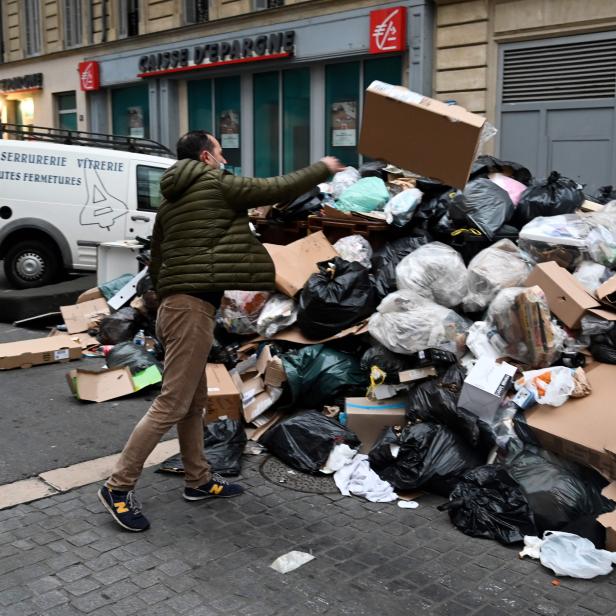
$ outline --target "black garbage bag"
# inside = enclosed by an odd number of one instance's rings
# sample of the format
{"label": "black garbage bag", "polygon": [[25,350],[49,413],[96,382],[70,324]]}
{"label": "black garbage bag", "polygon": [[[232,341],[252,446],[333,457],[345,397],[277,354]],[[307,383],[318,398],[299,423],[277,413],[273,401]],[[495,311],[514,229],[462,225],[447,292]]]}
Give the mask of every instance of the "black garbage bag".
{"label": "black garbage bag", "polygon": [[[241,421],[228,419],[220,419],[215,422],[206,425],[204,431],[204,453],[213,471],[223,476],[238,476],[241,471],[241,459],[247,440]],[[184,466],[180,455],[178,454],[163,461],[157,471],[163,473],[184,474]]]}
{"label": "black garbage bag", "polygon": [[482,177],[487,178],[490,173],[501,172],[528,186],[532,180],[532,175],[528,169],[519,163],[507,161],[503,161],[492,156],[486,155],[480,155],[474,162],[471,168],[471,172],[469,180],[473,180]]}
{"label": "black garbage bag", "polygon": [[365,372],[369,374],[373,366],[376,366],[386,374],[384,383],[393,384],[399,384],[398,373],[410,368],[409,357],[404,355],[398,354],[391,351],[376,341],[374,341],[370,347],[363,354],[361,360],[361,369]]}
{"label": "black garbage bag", "polygon": [[359,360],[355,356],[333,349],[322,344],[305,346],[298,351],[288,353],[281,356],[292,398],[291,402],[295,408],[320,408],[328,402],[334,402],[338,396],[342,396],[348,391],[359,386],[366,387],[368,383],[365,374],[361,369]]}
{"label": "black garbage bag", "polygon": [[[455,194],[455,192],[439,184],[439,189],[446,188],[443,192],[432,196],[421,189],[418,181],[415,186],[424,192],[424,195],[412,218],[411,223],[414,229],[421,229],[427,231],[432,231],[444,215],[448,214],[448,208],[449,194]],[[429,188],[436,188],[431,186],[428,183]]]}
{"label": "black garbage bag", "polygon": [[553,171],[548,178],[537,181],[523,192],[515,212],[514,223],[519,229],[538,216],[552,216],[573,213],[579,208],[585,199],[584,194],[575,181],[562,176],[557,172]]}
{"label": "black garbage bag", "polygon": [[289,222],[306,219],[311,214],[321,209],[324,196],[317,186],[310,191],[306,192],[290,202],[278,205],[272,209],[272,219],[281,222]]}
{"label": "black garbage bag", "polygon": [[479,178],[468,183],[465,187],[463,192],[458,192],[449,203],[449,213],[453,221],[464,226],[471,226],[480,230],[489,240],[493,240],[497,231],[510,220],[514,212],[514,206],[508,193],[494,182],[485,178]]}
{"label": "black garbage bag", "polygon": [[307,338],[317,340],[332,336],[344,329],[353,325],[370,316],[376,309],[378,302],[374,280],[370,271],[358,262],[350,262],[336,256],[333,260],[318,263],[319,273],[312,275],[304,287],[300,295],[297,322],[298,327]]}
{"label": "black garbage bag", "polygon": [[241,421],[226,418],[205,425],[204,433],[204,448],[205,454],[213,470],[224,476],[235,476],[241,473],[241,459],[247,440],[246,434]]}
{"label": "black garbage bag", "polygon": [[97,338],[102,345],[115,345],[127,341],[132,340],[139,330],[142,328],[143,320],[139,312],[131,307],[125,307],[110,315],[103,318],[100,323]]}
{"label": "black garbage bag", "polygon": [[[420,487],[447,497],[463,474],[485,462],[485,458],[464,442],[463,438],[446,427],[427,422],[413,425],[407,425],[398,436],[392,428],[386,429],[369,454],[370,465],[383,480],[389,482],[396,490],[414,490]],[[398,456],[393,455],[391,445],[399,445]]]}
{"label": "black garbage bag", "polygon": [[362,178],[369,177],[377,177],[386,182],[388,178],[388,174],[385,170],[388,164],[383,161],[378,160],[366,162],[360,166],[358,170]]}
{"label": "black garbage bag", "polygon": [[506,224],[497,230],[492,239],[490,239],[482,233],[477,230],[463,229],[457,229],[450,233],[450,238],[447,240],[441,240],[450,245],[460,253],[466,265],[481,251],[495,243],[503,239],[508,239],[517,244],[519,234],[519,230],[512,225]]}
{"label": "black garbage bag", "polygon": [[421,246],[429,242],[429,238],[422,236],[417,237],[403,237],[387,243],[377,251],[374,254],[372,258],[372,270],[374,274],[376,289],[379,299],[382,299],[397,289],[395,270],[400,261],[409,254]]}
{"label": "black garbage bag", "polygon": [[521,543],[525,535],[536,535],[537,533],[532,515],[527,500],[516,481],[512,478],[504,467],[499,465],[486,465],[471,470],[464,475],[449,496],[449,502],[437,508],[442,511],[447,510],[452,522],[459,530],[470,536],[494,539],[504,544]]}
{"label": "black garbage bag", "polygon": [[466,375],[466,370],[457,363],[445,369],[440,369],[437,377],[428,379],[411,386],[408,395],[407,419],[415,424],[418,420],[440,424],[448,427],[455,433],[461,436],[467,444],[475,446],[479,443],[480,433],[477,416],[470,412],[457,406],[460,394]]}
{"label": "black garbage bag", "polygon": [[162,373],[162,366],[156,359],[155,355],[149,352],[142,346],[134,344],[133,342],[127,341],[115,345],[110,351],[106,359],[107,367],[114,368],[125,366],[130,368],[132,375],[140,372],[154,365],[158,366],[159,369]]}
{"label": "black garbage bag", "polygon": [[300,413],[282,421],[267,431],[263,436],[260,441],[272,454],[291,467],[304,472],[316,473],[323,467],[335,445],[340,444],[346,444],[353,448],[358,448],[360,443],[356,435],[336,421],[327,417],[315,410]]}
{"label": "black garbage bag", "polygon": [[504,464],[509,473],[520,486],[530,506],[538,532],[542,533],[547,530],[560,530],[583,516],[591,515],[595,517],[614,508],[614,503],[600,493],[608,482],[592,469],[564,459],[529,444],[522,445],[512,440]]}
{"label": "black garbage bag", "polygon": [[592,198],[595,201],[601,204],[606,204],[611,201],[616,199],[616,189],[611,185],[607,185],[599,188]]}
{"label": "black garbage bag", "polygon": [[226,368],[230,370],[236,366],[239,361],[238,352],[240,345],[236,343],[223,346],[215,337],[213,341],[208,358],[208,363],[224,364]]}
{"label": "black garbage bag", "polygon": [[600,342],[592,340],[589,349],[593,359],[602,363],[616,365],[616,346],[610,343]]}

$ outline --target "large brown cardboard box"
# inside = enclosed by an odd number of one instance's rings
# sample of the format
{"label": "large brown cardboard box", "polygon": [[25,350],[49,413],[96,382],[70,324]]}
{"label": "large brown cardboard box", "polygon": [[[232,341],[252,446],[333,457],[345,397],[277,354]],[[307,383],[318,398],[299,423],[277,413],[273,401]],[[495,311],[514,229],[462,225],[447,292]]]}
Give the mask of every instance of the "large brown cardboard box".
{"label": "large brown cardboard box", "polygon": [[616,275],[614,275],[599,287],[596,292],[598,299],[604,304],[610,307],[616,308]]}
{"label": "large brown cardboard box", "polygon": [[545,405],[535,407],[525,413],[527,423],[542,446],[546,449],[587,466],[593,466],[610,479],[616,481],[616,365],[598,364],[593,365],[587,372],[588,380],[593,392],[585,398],[571,399],[562,406],[556,408]]}
{"label": "large brown cardboard box", "polygon": [[304,286],[312,274],[318,272],[317,263],[333,258],[339,255],[322,232],[317,232],[285,246],[270,244],[264,244],[274,263],[276,272],[276,286],[279,291],[291,297],[295,296]]}
{"label": "large brown cardboard box", "polygon": [[82,346],[80,342],[67,334],[0,344],[0,370],[32,367],[30,366],[80,359],[82,352]]}
{"label": "large brown cardboard box", "polygon": [[574,276],[555,262],[550,262],[537,264],[525,282],[526,286],[538,286],[544,291],[551,312],[555,315],[566,325],[571,328],[579,327],[581,319],[587,312],[608,320],[616,320],[616,314],[602,308],[600,302],[588,293]]}
{"label": "large brown cardboard box", "polygon": [[360,453],[368,453],[385,427],[405,424],[406,400],[402,395],[393,399],[374,401],[364,397],[346,398],[345,403],[345,410],[347,417],[346,426],[357,435],[361,443]]}
{"label": "large brown cardboard box", "polygon": [[380,159],[416,173],[440,180],[445,184],[462,189],[467,182],[478,148],[485,118],[469,112],[460,106],[447,104],[421,95],[400,86],[393,86],[378,81],[372,83],[366,91],[359,147],[361,153],[376,159]]}
{"label": "large brown cardboard box", "polygon": [[208,400],[205,417],[205,422],[210,423],[215,421],[224,416],[234,420],[239,420],[242,406],[241,395],[226,367],[222,364],[207,364],[206,373],[208,388]]}

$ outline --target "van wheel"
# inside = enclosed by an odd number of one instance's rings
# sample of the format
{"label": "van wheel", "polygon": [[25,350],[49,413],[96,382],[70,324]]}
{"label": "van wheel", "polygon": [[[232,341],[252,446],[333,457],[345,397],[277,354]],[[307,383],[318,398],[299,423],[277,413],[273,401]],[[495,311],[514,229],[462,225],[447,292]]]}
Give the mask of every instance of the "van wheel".
{"label": "van wheel", "polygon": [[20,241],[8,250],[4,259],[4,269],[7,278],[14,288],[22,289],[40,287],[56,281],[60,270],[59,256],[53,246],[46,242],[38,240]]}

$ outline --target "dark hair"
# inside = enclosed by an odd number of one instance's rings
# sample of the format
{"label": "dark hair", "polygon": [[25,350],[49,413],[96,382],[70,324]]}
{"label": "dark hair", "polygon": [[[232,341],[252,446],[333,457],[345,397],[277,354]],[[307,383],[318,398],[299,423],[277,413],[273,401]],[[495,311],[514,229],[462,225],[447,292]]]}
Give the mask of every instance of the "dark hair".
{"label": "dark hair", "polygon": [[207,131],[201,130],[190,131],[182,136],[178,141],[176,146],[177,156],[177,160],[187,159],[200,160],[200,155],[203,150],[213,152],[214,145],[211,139],[213,135]]}

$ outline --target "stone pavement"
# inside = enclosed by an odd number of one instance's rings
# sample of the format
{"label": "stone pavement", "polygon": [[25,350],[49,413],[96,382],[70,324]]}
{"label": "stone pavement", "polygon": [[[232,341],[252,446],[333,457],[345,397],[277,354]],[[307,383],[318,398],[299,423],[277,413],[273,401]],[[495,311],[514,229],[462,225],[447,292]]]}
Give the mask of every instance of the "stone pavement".
{"label": "stone pavement", "polygon": [[[559,587],[552,584],[553,577],[536,562],[518,560],[516,551],[493,542],[466,537],[450,524],[447,514],[435,510],[442,498],[425,495],[416,510],[401,509],[392,504],[375,504],[334,494],[318,495],[293,491],[262,478],[258,466],[264,456],[245,457],[243,480],[249,491],[238,499],[189,504],[181,500],[181,478],[145,472],[138,493],[153,527],[143,535],[119,531],[96,499],[94,485],[0,512],[0,616],[31,614],[50,616],[80,615],[207,616],[300,616],[316,614],[364,616],[424,614],[497,616],[515,614],[591,616],[616,613],[616,575],[589,581],[562,579]],[[293,549],[312,552],[317,558],[292,573],[281,575],[268,567],[275,558]]]}

